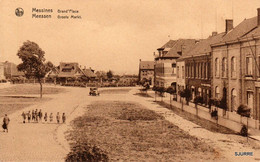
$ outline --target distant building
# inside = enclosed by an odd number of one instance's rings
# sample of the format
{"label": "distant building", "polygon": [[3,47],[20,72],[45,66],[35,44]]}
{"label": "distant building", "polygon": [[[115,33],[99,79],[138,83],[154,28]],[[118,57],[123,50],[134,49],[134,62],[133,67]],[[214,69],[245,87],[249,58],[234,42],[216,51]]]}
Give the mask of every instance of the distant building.
{"label": "distant building", "polygon": [[154,81],[154,61],[141,61],[141,60],[140,58],[139,67],[139,82],[141,82],[145,80],[148,81],[150,85],[153,85]]}
{"label": "distant building", "polygon": [[[90,69],[85,69],[87,68],[82,69],[80,65],[79,67],[79,64],[75,62],[61,62],[59,66],[58,67],[59,71],[58,71],[57,77],[60,82],[64,82],[67,83],[69,81],[75,81],[75,80],[80,78],[86,81],[92,80],[96,78],[96,73],[95,75],[94,70]],[[55,75],[57,72],[54,72]]]}
{"label": "distant building", "polygon": [[4,73],[4,63],[2,62],[0,62],[0,80],[6,79]]}
{"label": "distant building", "polygon": [[17,66],[17,65],[11,62],[6,61],[5,63],[4,61],[4,74],[6,78],[6,79],[10,79],[14,77],[24,76],[24,73],[20,71],[18,71]]}

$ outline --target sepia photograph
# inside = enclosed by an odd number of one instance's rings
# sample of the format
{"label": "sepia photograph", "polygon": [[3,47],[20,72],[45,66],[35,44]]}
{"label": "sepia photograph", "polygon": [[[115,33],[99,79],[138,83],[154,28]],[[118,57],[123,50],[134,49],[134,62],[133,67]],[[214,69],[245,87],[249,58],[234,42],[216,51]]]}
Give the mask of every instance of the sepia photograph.
{"label": "sepia photograph", "polygon": [[260,162],[260,0],[90,0],[0,0],[0,162],[36,162],[40,161],[93,162],[123,161],[166,162],[206,161],[237,162]]}

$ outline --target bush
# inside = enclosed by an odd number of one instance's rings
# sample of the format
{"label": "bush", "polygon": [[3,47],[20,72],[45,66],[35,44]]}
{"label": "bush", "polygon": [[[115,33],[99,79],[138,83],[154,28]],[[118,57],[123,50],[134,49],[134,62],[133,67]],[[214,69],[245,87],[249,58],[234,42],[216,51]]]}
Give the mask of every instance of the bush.
{"label": "bush", "polygon": [[83,162],[88,161],[92,162],[103,161],[105,162],[108,161],[108,156],[104,153],[100,149],[95,146],[89,146],[88,144],[79,142],[81,143],[79,143],[75,144],[71,149],[71,151],[67,156],[65,161],[68,162],[72,162],[76,161]]}
{"label": "bush", "polygon": [[237,110],[237,114],[242,115],[240,116],[250,117],[250,109],[245,105],[241,104],[238,108]]}

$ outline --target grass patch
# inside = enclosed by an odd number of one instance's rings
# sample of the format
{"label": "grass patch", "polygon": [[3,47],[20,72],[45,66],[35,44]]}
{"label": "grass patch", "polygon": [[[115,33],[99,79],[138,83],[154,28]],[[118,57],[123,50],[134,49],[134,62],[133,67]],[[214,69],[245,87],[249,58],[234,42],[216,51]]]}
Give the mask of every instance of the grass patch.
{"label": "grass patch", "polygon": [[[137,103],[116,101],[108,101],[104,102],[98,101],[86,107],[86,113],[82,116],[75,119],[72,123],[72,130],[67,132],[67,138],[70,142],[71,150],[67,157],[68,160],[70,154],[89,154],[93,148],[98,148],[98,153],[103,155],[108,158],[105,160],[118,161],[186,161],[190,160],[194,161],[209,160],[215,160],[216,151],[212,148],[197,138],[192,136],[178,128],[178,127],[167,121],[161,116],[152,111],[146,109]],[[83,153],[82,149],[78,150],[72,149],[82,144],[89,146],[88,152]],[[80,159],[71,159],[76,160],[80,161]]]}
{"label": "grass patch", "polygon": [[128,93],[131,89],[120,89],[116,88],[114,89],[110,88],[112,89],[103,89],[99,91],[101,94],[124,94]]}
{"label": "grass patch", "polygon": [[[30,95],[40,94],[40,85],[38,84],[17,84],[17,85],[10,87],[1,89],[0,94],[1,95],[19,95],[23,94]],[[43,87],[43,94],[57,94],[63,92],[65,92],[65,89],[52,87],[46,87],[44,84]]]}

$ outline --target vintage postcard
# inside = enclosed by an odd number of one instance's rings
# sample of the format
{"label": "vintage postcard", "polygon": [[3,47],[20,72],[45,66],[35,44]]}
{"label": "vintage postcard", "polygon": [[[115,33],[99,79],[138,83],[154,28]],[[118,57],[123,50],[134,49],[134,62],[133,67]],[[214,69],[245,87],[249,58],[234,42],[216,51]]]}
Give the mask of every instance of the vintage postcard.
{"label": "vintage postcard", "polygon": [[260,0],[255,0],[138,0],[21,0],[0,0],[0,161],[148,161],[260,161]]}

